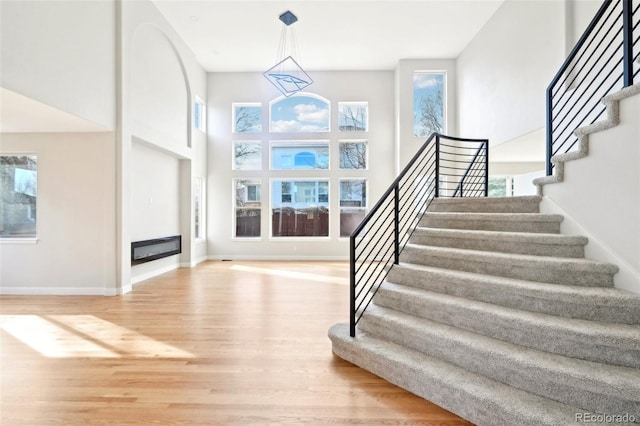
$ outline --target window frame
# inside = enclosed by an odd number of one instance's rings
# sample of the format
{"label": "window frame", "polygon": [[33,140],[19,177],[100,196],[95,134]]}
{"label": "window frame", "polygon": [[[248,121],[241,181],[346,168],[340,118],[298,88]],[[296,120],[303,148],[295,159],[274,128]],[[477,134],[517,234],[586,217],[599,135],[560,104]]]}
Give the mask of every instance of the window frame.
{"label": "window frame", "polygon": [[416,99],[416,75],[421,74],[442,75],[442,128],[439,133],[447,134],[448,123],[447,108],[448,99],[447,92],[448,75],[446,70],[438,69],[432,70],[414,70],[412,74],[412,100],[413,98],[412,109],[413,116],[412,125],[412,133],[414,137],[421,138],[428,137],[431,133],[424,135],[418,135],[416,131],[417,129],[417,105],[418,101]]}
{"label": "window frame", "polygon": [[[369,132],[369,108],[368,101],[339,101],[337,110],[338,116],[338,132],[343,133]],[[348,107],[351,106],[365,106],[365,112],[364,129],[344,130],[341,127],[342,107]]]}
{"label": "window frame", "polygon": [[207,111],[206,104],[199,96],[195,95],[194,104],[194,111],[193,124],[194,128],[199,130],[204,133],[206,133],[206,119]]}
{"label": "window frame", "polygon": [[[365,170],[365,171],[369,170],[369,143],[367,139],[339,139],[338,142],[338,169],[341,170]],[[364,153],[365,161],[365,168],[347,168],[341,167],[342,163],[342,152],[341,147],[346,144],[361,144],[365,146],[365,155]]]}
{"label": "window frame", "polygon": [[[38,194],[39,181],[38,176],[38,168],[39,162],[37,153],[31,152],[19,152],[15,153],[0,153],[0,157],[30,157],[35,163],[35,188],[34,204],[35,206],[35,215],[33,227],[33,233],[23,236],[18,236],[18,234],[0,235],[0,243],[36,243],[38,240],[38,230],[39,222],[37,213],[39,209]],[[4,213],[0,212],[3,221],[0,225],[3,230],[5,226],[4,219]],[[1,163],[0,167],[4,167]],[[14,181],[14,188],[15,186],[15,179]]]}
{"label": "window frame", "polygon": [[[271,140],[269,143],[269,171],[284,171],[288,172],[295,171],[322,171],[322,172],[330,170],[331,160],[331,145],[330,140],[308,140],[297,139],[293,140]],[[295,160],[296,154],[291,152],[291,157],[292,163],[290,168],[274,168],[274,148],[296,148],[300,148],[301,153],[305,148],[314,149],[326,149],[326,167],[296,167]],[[316,158],[322,158],[322,155],[316,155]],[[316,165],[318,162],[316,159]]]}
{"label": "window frame", "polygon": [[[242,177],[240,178],[232,178],[232,202],[233,210],[232,212],[233,224],[231,232],[233,241],[254,241],[261,240],[263,236],[262,218],[264,209],[263,197],[264,191],[262,191],[263,179],[258,177]],[[250,210],[259,210],[258,219],[258,225],[259,235],[241,236],[237,236],[238,220],[238,215],[237,213],[239,208],[249,211]],[[260,203],[259,207],[257,206],[246,207],[238,206],[238,196],[237,191],[239,182],[250,182],[249,184],[245,184],[247,189],[250,186],[260,186],[260,201],[255,201],[245,200],[245,202]]]}
{"label": "window frame", "polygon": [[194,240],[197,242],[206,241],[206,179],[201,176],[195,176],[194,181]]}
{"label": "window frame", "polygon": [[[342,214],[343,210],[358,210],[362,212],[364,218],[368,212],[369,198],[369,179],[366,177],[342,177],[338,179],[338,196],[339,216],[340,224],[342,224]],[[362,181],[364,184],[364,203],[359,206],[342,206],[342,201],[353,201],[346,199],[343,200],[342,195],[342,181]],[[339,238],[349,238],[351,233],[348,235],[343,235],[341,229],[339,229]]]}
{"label": "window frame", "polygon": [[[288,97],[280,96],[270,101],[268,108],[268,124],[269,122],[268,130],[270,134],[309,134],[320,133],[325,134],[331,132],[331,101],[328,99],[314,93],[308,92],[298,92]],[[273,109],[278,103],[290,101],[297,98],[303,98],[305,97],[310,98],[325,104],[327,110],[326,114],[327,118],[326,123],[326,129],[316,130],[294,131],[278,131],[274,130]]]}
{"label": "window frame", "polygon": [[[263,117],[263,110],[261,102],[232,102],[231,126],[232,134],[258,134],[262,133],[264,128]],[[237,113],[237,108],[241,108],[246,107],[252,108],[259,107],[259,129],[254,131],[238,131],[236,127]]]}
{"label": "window frame", "polygon": [[[233,140],[231,153],[232,157],[232,170],[236,171],[248,171],[263,170],[263,151],[262,141],[258,140]],[[240,144],[253,145],[259,146],[259,162],[258,160],[259,168],[244,168],[238,167],[237,161],[236,150],[236,146]]]}
{"label": "window frame", "polygon": [[[269,241],[319,241],[331,239],[331,179],[328,177],[307,177],[287,176],[285,177],[273,177],[269,179],[269,189],[270,193],[269,200]],[[293,205],[297,204],[295,186],[295,182],[316,182],[314,195],[316,206],[327,209],[327,235],[317,235],[319,236],[308,235],[294,236],[296,235],[275,236],[273,226],[273,216],[275,207],[273,202],[275,194],[273,190],[275,182],[288,182],[292,183],[290,190],[291,200],[289,203]],[[320,195],[325,193],[320,191],[320,183],[326,183],[326,190],[327,202],[318,202]],[[294,206],[282,206],[279,208],[287,207],[295,209],[303,208]],[[281,198],[284,193],[280,193]],[[281,205],[285,202],[281,201]]]}

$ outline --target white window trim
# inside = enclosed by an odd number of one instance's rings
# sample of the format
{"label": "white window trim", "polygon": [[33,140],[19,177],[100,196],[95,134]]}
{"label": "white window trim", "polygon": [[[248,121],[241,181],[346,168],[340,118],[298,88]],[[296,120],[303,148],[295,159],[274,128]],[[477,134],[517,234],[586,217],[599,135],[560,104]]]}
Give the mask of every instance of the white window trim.
{"label": "white window trim", "polygon": [[[331,170],[331,141],[328,139],[314,139],[310,140],[298,139],[294,139],[290,140],[270,140],[268,153],[269,159],[269,171],[300,172],[312,172],[316,173],[321,172],[327,172]],[[326,146],[327,150],[327,168],[321,169],[298,169],[294,167],[290,169],[273,169],[273,149],[274,145],[280,145],[284,146],[288,145],[301,147],[310,146],[308,147],[319,146]]]}
{"label": "white window trim", "polygon": [[[194,127],[204,133],[206,133],[207,125],[207,109],[206,104],[199,96],[195,95],[194,106]],[[195,119],[195,109],[199,104],[201,109],[200,114],[200,126],[196,126]]]}
{"label": "white window trim", "polygon": [[[365,171],[369,170],[369,162],[370,164],[369,158],[370,152],[369,147],[369,143],[367,139],[338,139],[338,170],[347,171]],[[366,150],[365,159],[366,165],[365,163],[365,168],[361,169],[349,168],[340,168],[340,145],[346,143],[361,143],[365,144]]]}
{"label": "white window trim", "polygon": [[[269,229],[268,240],[276,242],[281,241],[287,242],[296,241],[309,242],[328,241],[332,239],[331,230],[332,221],[331,196],[332,191],[331,180],[329,177],[306,177],[302,178],[293,176],[284,176],[282,177],[274,177],[269,179],[269,208],[268,213]],[[279,237],[273,236],[273,226],[272,213],[274,208],[272,198],[271,189],[273,186],[273,181],[310,181],[314,182],[323,181],[327,181],[327,192],[329,195],[327,204],[327,208],[329,212],[328,224],[327,224],[329,232],[327,236],[319,236],[315,237],[311,236],[300,236],[302,237],[289,236]]]}
{"label": "white window trim", "polygon": [[[337,131],[340,133],[352,133],[365,132],[369,132],[369,105],[368,101],[350,101],[346,102],[338,101],[338,107],[337,111],[338,115],[338,122]],[[366,113],[365,130],[360,130],[348,131],[340,130],[340,106],[361,106],[366,104]]]}
{"label": "white window trim", "polygon": [[[232,103],[231,126],[232,132],[234,134],[261,134],[264,130],[263,116],[262,103],[260,102],[236,102],[238,103]],[[236,107],[260,107],[261,111],[260,124],[260,132],[238,132],[236,129]]]}
{"label": "white window trim", "polygon": [[[243,177],[238,177],[232,178],[232,189],[231,193],[232,199],[231,206],[232,204],[232,210],[231,214],[232,218],[231,237],[232,241],[250,241],[254,242],[263,240],[264,236],[263,226],[262,225],[264,209],[264,190],[263,179],[259,177],[250,177],[247,176]],[[237,207],[236,202],[236,197],[237,181],[254,181],[261,186],[260,196],[261,194],[260,209],[261,210],[260,217],[260,236],[255,236],[241,237],[236,236],[237,219],[236,212]]]}

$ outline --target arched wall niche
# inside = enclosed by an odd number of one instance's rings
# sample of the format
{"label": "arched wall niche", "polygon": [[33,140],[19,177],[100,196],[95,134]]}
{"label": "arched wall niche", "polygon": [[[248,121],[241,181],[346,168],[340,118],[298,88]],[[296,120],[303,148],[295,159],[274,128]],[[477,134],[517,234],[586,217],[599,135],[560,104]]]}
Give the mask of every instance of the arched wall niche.
{"label": "arched wall niche", "polygon": [[186,148],[190,147],[191,93],[189,81],[183,62],[175,46],[163,31],[155,25],[146,23],[139,26],[133,35],[131,61],[130,110],[132,136],[133,135],[183,156]]}

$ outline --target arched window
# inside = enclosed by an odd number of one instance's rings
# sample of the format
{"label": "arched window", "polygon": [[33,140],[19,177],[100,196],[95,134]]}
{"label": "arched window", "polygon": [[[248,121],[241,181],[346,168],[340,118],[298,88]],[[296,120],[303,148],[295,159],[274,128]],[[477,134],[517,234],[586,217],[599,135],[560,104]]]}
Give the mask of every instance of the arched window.
{"label": "arched window", "polygon": [[330,132],[330,104],[328,100],[317,95],[303,92],[287,97],[280,97],[270,102],[270,132],[275,133],[305,133]]}

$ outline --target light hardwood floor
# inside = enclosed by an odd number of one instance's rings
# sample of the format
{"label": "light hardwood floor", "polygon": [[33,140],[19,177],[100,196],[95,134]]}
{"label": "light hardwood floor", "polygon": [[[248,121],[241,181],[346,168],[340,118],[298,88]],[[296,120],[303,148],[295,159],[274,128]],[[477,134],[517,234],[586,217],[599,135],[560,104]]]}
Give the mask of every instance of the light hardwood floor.
{"label": "light hardwood floor", "polygon": [[0,296],[1,376],[1,426],[26,425],[279,425],[283,424],[334,425],[466,425],[471,424],[446,411],[334,356],[326,332],[332,324],[348,320],[348,264],[344,262],[232,262],[210,261],[191,269],[180,269],[136,285],[131,293],[116,297],[43,296]]}

